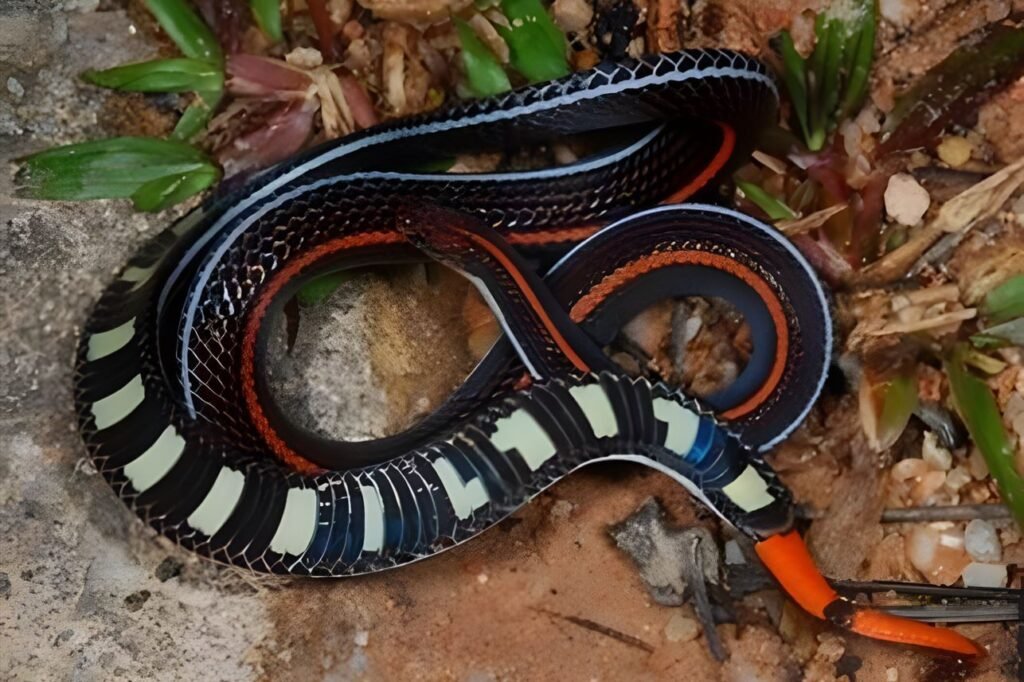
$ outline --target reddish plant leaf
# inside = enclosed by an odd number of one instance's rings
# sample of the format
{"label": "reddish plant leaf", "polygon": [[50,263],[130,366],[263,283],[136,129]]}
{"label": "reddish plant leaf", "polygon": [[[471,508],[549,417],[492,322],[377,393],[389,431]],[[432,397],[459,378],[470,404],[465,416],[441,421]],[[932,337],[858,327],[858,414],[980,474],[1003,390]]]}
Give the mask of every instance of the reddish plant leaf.
{"label": "reddish plant leaf", "polygon": [[361,129],[376,125],[379,121],[379,117],[366,91],[357,79],[341,70],[336,70],[344,97],[350,108],[357,128]]}
{"label": "reddish plant leaf", "polygon": [[243,37],[246,31],[252,24],[252,17],[250,9],[245,0],[197,0],[195,4],[206,23],[212,28],[224,52],[229,55],[237,53],[241,50]]}
{"label": "reddish plant leaf", "polygon": [[296,153],[302,148],[311,134],[316,106],[314,101],[296,101],[281,105],[279,109],[267,119],[266,124],[238,138],[219,152],[219,159],[228,175],[251,169],[266,167],[283,160]]}
{"label": "reddish plant leaf", "polygon": [[879,252],[884,202],[884,193],[888,179],[884,173],[874,173],[859,193],[860,200],[857,208],[853,229],[853,237],[851,247],[851,264],[857,267],[873,260],[877,257]]}
{"label": "reddish plant leaf", "polygon": [[791,240],[825,281],[832,286],[838,286],[848,280],[853,271],[848,261],[826,241],[813,239],[809,234],[800,234],[794,236]]}
{"label": "reddish plant leaf", "polygon": [[251,96],[276,99],[291,99],[304,96],[312,81],[308,74],[302,70],[292,66],[282,60],[246,54],[236,54],[229,57],[227,63],[228,80],[227,85],[229,93],[238,96]]}
{"label": "reddish plant leaf", "polygon": [[325,63],[335,62],[337,57],[334,47],[337,28],[331,19],[325,0],[307,0],[308,10],[317,32],[319,48]]}

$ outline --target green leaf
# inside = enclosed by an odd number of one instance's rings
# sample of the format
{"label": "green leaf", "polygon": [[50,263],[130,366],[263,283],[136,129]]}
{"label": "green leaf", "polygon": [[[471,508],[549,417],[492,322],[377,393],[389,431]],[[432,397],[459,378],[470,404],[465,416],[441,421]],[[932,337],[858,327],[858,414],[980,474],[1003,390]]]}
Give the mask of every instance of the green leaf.
{"label": "green leaf", "polygon": [[1015,446],[1005,428],[995,397],[986,383],[969,372],[964,363],[965,346],[959,345],[943,365],[950,382],[951,393],[954,403],[972,438],[982,454],[997,485],[1004,503],[1009,507],[1019,526],[1024,526],[1024,480],[1015,467]]}
{"label": "green leaf", "polygon": [[863,373],[859,390],[859,399],[862,425],[872,447],[877,452],[882,452],[888,449],[897,441],[909,422],[910,417],[918,406],[918,380],[915,363],[907,362],[895,370],[880,374],[866,367]]}
{"label": "green leaf", "polygon": [[161,208],[203,189],[220,173],[201,151],[181,142],[137,137],[121,137],[69,145],[44,151],[22,159],[16,178],[17,195],[22,197],[58,200],[78,200],[132,197],[144,189],[137,202],[142,205]]}
{"label": "green leaf", "polygon": [[822,148],[825,138],[825,133],[819,122],[824,118],[822,111],[823,104],[822,97],[826,55],[828,51],[831,34],[827,29],[825,14],[817,14],[815,21],[815,29],[816,41],[814,49],[808,61],[807,78],[808,102],[808,118],[809,134],[806,141],[809,149],[816,152]]}
{"label": "green leaf", "polygon": [[211,31],[185,0],[144,0],[144,3],[170,38],[178,47],[186,57],[218,64],[222,63],[223,57],[219,44]]}
{"label": "green leaf", "polygon": [[184,112],[170,135],[169,139],[175,141],[188,142],[204,128],[212,113],[212,108],[201,100],[190,105]]}
{"label": "green leaf", "polygon": [[796,218],[796,214],[782,201],[752,182],[736,180],[736,184],[746,197],[760,208],[773,220],[791,219]]}
{"label": "green leaf", "polygon": [[298,302],[301,306],[310,307],[318,304],[327,298],[345,282],[351,279],[352,273],[345,271],[338,271],[316,277],[301,287],[297,293]]}
{"label": "green leaf", "polygon": [[863,4],[863,9],[858,29],[853,32],[847,43],[846,80],[844,95],[837,116],[837,120],[844,120],[854,115],[861,107],[867,93],[868,80],[874,53],[877,13],[875,0],[867,0]]}
{"label": "green leaf", "polygon": [[204,128],[218,106],[223,95],[223,89],[197,92],[199,99],[188,106],[169,137],[170,140],[188,142]]}
{"label": "green leaf", "polygon": [[970,338],[976,347],[982,349],[1011,345],[1024,347],[1024,316],[985,329]]}
{"label": "green leaf", "polygon": [[150,61],[120,66],[104,70],[89,70],[82,74],[83,79],[98,86],[120,90],[138,92],[167,92],[208,91],[220,90],[223,86],[223,72],[221,68],[206,61],[188,58],[175,58]]}
{"label": "green leaf", "polygon": [[776,45],[783,62],[783,80],[806,145],[813,152],[823,148],[830,132],[835,129],[838,122],[848,117],[860,107],[866,94],[868,76],[874,51],[875,23],[876,14],[874,0],[852,0],[847,3],[836,3],[830,7],[843,9],[833,14],[827,11],[815,17],[815,46],[809,58],[804,60],[796,50],[791,35],[785,31],[781,33]]}
{"label": "green leaf", "polygon": [[826,43],[826,50],[824,64],[822,100],[822,104],[819,111],[820,119],[817,124],[818,129],[825,133],[835,127],[835,119],[833,115],[839,100],[840,88],[840,70],[845,42],[843,38],[844,26],[840,21],[833,19],[827,22],[828,39]]}
{"label": "green leaf", "polygon": [[482,43],[468,24],[460,19],[455,18],[455,23],[462,48],[461,55],[470,91],[477,97],[485,97],[499,94],[511,90],[511,85],[507,76],[495,57]]}
{"label": "green leaf", "polygon": [[974,368],[988,375],[993,376],[1005,370],[1007,363],[1003,361],[972,349],[967,349],[963,354],[963,360],[966,365]]}
{"label": "green leaf", "polygon": [[131,197],[136,209],[141,211],[154,212],[162,210],[180,202],[202,191],[216,182],[220,177],[220,170],[212,164],[208,163],[183,173],[162,177],[151,181],[140,187]]}
{"label": "green leaf", "polygon": [[270,38],[273,43],[277,43],[283,41],[283,34],[281,20],[280,4],[279,0],[250,0],[250,5],[252,13],[262,31]]}
{"label": "green leaf", "polygon": [[1002,348],[1010,345],[1005,339],[981,333],[970,336],[970,340],[973,346],[980,350],[992,350]]}
{"label": "green leaf", "polygon": [[[879,424],[881,433],[885,434],[894,442],[905,428],[918,402],[917,374],[912,373],[906,376],[896,376],[889,383],[886,389]],[[895,434],[894,438],[891,434]]]}
{"label": "green leaf", "polygon": [[1015,318],[1024,316],[1024,275],[1016,275],[988,292],[981,306],[981,314],[987,318],[989,322],[997,324]]}
{"label": "green leaf", "polygon": [[796,51],[791,35],[785,31],[780,36],[779,43],[783,64],[783,80],[791,101],[792,107],[799,123],[804,140],[809,139],[808,114],[807,72],[805,59]]}
{"label": "green leaf", "polygon": [[570,70],[566,55],[567,47],[565,36],[552,21],[540,0],[502,0],[502,9],[511,24],[510,28],[495,26],[509,47],[509,60],[512,67],[531,82],[538,82],[564,77]]}

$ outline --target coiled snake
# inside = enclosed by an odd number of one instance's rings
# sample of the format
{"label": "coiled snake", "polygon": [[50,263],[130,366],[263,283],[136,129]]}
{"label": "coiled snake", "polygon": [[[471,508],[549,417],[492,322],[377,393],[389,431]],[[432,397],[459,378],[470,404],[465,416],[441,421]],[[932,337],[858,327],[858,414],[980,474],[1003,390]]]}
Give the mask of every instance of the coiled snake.
{"label": "coiled snake", "polygon": [[[605,65],[552,82],[357,133],[262,173],[240,189],[213,200],[143,246],[99,301],[81,339],[75,385],[81,432],[94,463],[122,499],[155,529],[196,553],[253,570],[311,576],[346,576],[390,568],[424,558],[475,536],[572,471],[591,462],[624,458],[657,468],[683,484],[719,515],[755,540],[758,553],[789,595],[813,614],[870,636],[974,654],[978,647],[954,632],[868,610],[839,598],[818,573],[792,523],[791,497],[759,454],[798,426],[821,389],[832,351],[828,297],[803,257],[774,229],[726,208],[681,202],[710,186],[750,151],[756,133],[776,121],[777,89],[765,66],[736,52],[709,50],[679,52]],[[263,360],[269,319],[306,281],[332,270],[423,259],[423,252],[470,277],[485,295],[506,334],[441,408],[404,433],[368,442],[333,442],[292,423],[268,390]],[[627,376],[600,350],[626,321],[658,299],[689,295],[718,296],[733,302],[749,323],[755,349],[731,387],[699,403],[665,385]],[[616,140],[599,153],[562,167],[516,172],[460,175],[417,172],[423,161],[461,150],[521,148],[598,130]],[[542,278],[524,257],[565,254]]]}

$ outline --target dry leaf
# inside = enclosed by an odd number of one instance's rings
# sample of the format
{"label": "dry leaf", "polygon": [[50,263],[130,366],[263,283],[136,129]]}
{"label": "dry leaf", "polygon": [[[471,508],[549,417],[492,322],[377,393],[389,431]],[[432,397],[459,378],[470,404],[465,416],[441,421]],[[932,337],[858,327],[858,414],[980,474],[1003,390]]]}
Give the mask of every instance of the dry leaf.
{"label": "dry leaf", "polygon": [[822,226],[826,222],[833,216],[848,208],[848,204],[837,204],[815,212],[801,218],[781,220],[775,224],[776,228],[788,236],[804,233]]}

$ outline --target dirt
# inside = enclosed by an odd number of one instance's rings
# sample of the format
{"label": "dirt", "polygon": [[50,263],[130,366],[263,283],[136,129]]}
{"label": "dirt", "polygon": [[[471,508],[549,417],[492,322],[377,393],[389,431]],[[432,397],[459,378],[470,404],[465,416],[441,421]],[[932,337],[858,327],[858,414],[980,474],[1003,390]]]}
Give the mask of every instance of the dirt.
{"label": "dirt", "polygon": [[[693,619],[692,608],[656,605],[632,560],[617,547],[607,531],[654,495],[677,527],[698,523],[718,533],[718,524],[665,476],[623,464],[593,467],[556,486],[495,529],[430,561],[366,578],[340,581],[265,580],[198,560],[152,534],[125,509],[85,460],[71,404],[71,359],[80,325],[112,273],[143,242],[185,209],[154,216],[135,214],[126,202],[51,203],[14,199],[11,172],[3,171],[0,183],[0,679],[423,680],[761,680],[830,679],[884,680],[893,668],[901,681],[950,679],[954,672],[926,654],[802,624],[802,645],[778,634],[783,600],[771,589],[746,598],[737,623],[717,626],[730,657],[722,666],[710,657],[703,636],[677,642],[669,623],[681,613]],[[158,108],[135,119],[124,111],[139,100],[109,96],[75,79],[80,70],[149,58],[154,52],[118,3],[9,0],[0,4],[0,164],[49,145],[112,134],[165,130],[167,112]],[[375,346],[357,327],[331,363],[319,365],[321,385],[341,395],[343,408],[310,419],[330,421],[347,410],[345,428],[391,429],[437,401],[470,367],[464,334],[447,334],[460,301],[450,283],[405,300],[399,290],[380,283],[365,295],[388,310],[373,313],[392,346]],[[884,486],[879,460],[858,435],[855,404],[832,396],[775,459],[800,500],[825,515],[810,526],[811,547],[827,569],[839,577],[900,577],[899,538],[877,523]],[[778,27],[804,3],[776,3],[752,20],[749,2],[697,3],[692,11],[722,45],[762,47],[761,30]],[[1011,633],[998,626],[968,626],[963,631],[991,647],[991,654],[967,675],[972,680],[1009,679],[1013,657]],[[377,423],[383,404],[364,398],[375,380],[395,399]],[[918,67],[902,64],[894,73],[914,73]],[[372,359],[355,367],[348,356]]]}

